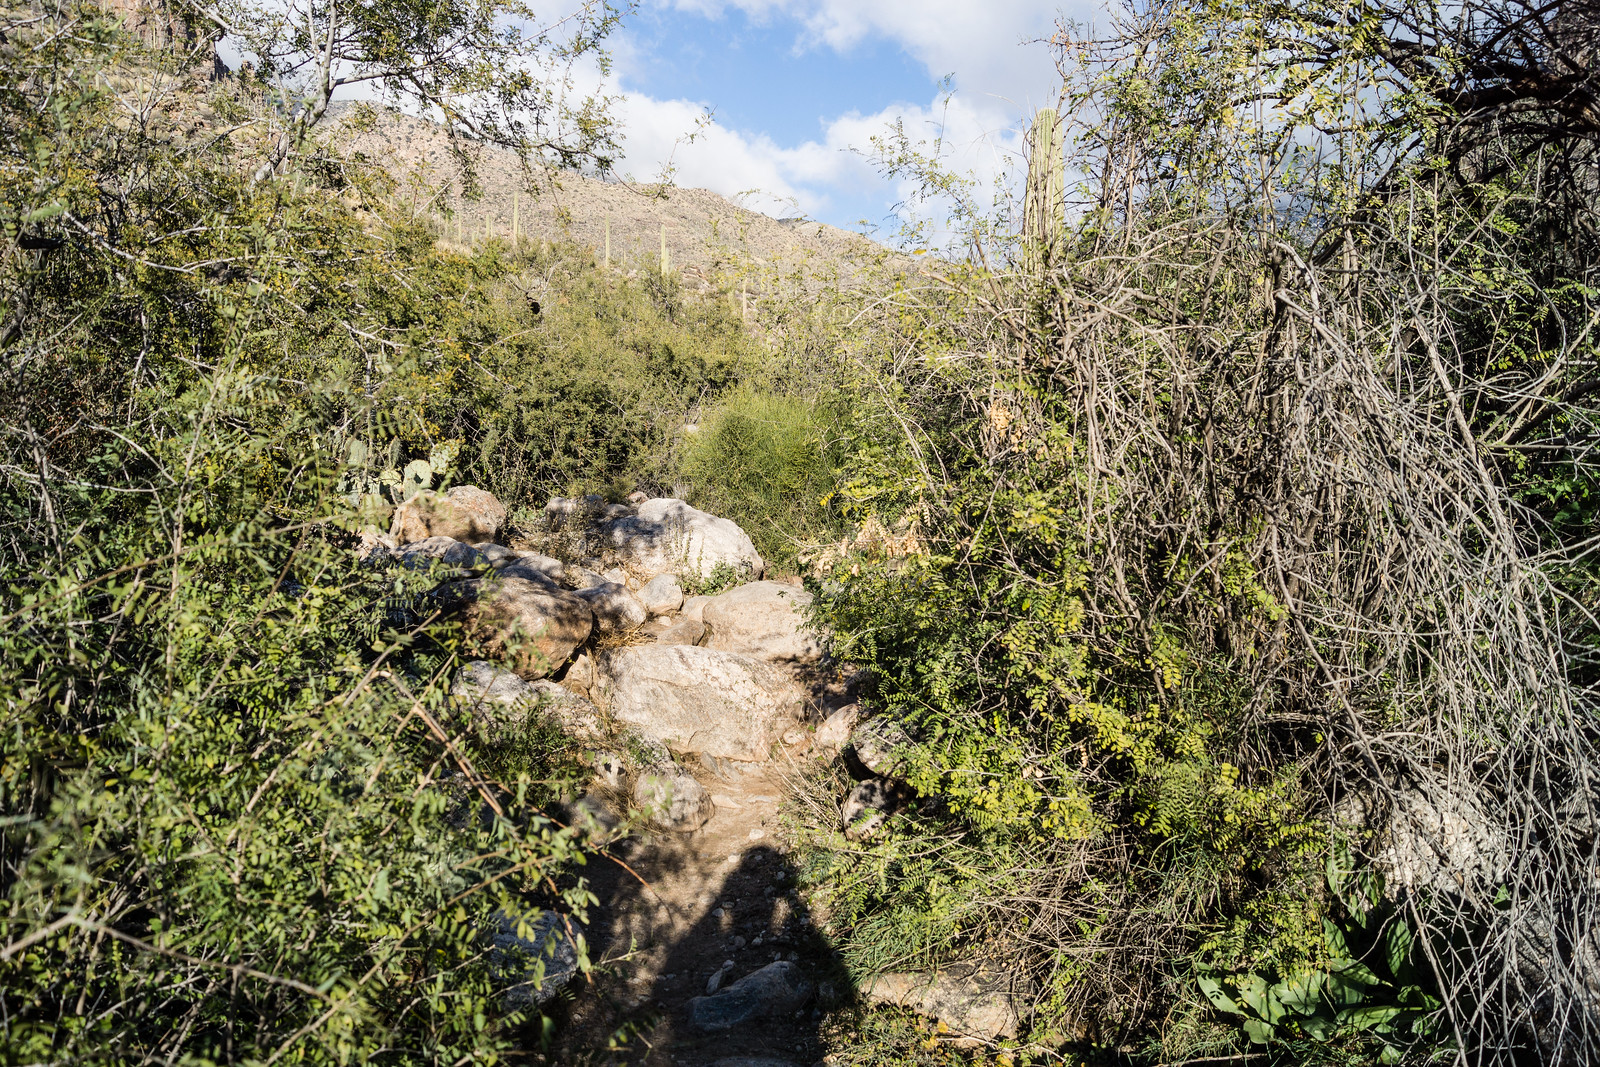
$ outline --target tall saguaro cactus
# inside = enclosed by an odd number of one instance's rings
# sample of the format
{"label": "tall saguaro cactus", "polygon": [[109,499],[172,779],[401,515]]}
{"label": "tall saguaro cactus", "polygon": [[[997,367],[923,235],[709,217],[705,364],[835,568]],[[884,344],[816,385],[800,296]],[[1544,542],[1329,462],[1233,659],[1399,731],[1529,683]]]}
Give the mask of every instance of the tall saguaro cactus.
{"label": "tall saguaro cactus", "polygon": [[1023,239],[1025,268],[1031,273],[1037,274],[1048,268],[1060,251],[1059,244],[1064,228],[1064,173],[1063,146],[1058,116],[1055,108],[1041,108],[1036,113],[1028,137],[1028,174],[1024,197]]}

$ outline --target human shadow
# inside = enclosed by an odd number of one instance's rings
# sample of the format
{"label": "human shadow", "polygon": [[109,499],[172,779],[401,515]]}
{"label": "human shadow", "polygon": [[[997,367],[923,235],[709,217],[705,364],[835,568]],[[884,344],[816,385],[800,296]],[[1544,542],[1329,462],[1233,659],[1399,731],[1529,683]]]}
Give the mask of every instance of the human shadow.
{"label": "human shadow", "polygon": [[827,1013],[851,988],[841,960],[826,934],[817,928],[796,888],[797,872],[786,856],[766,844],[742,850],[719,878],[706,878],[707,890],[693,901],[660,899],[628,866],[630,854],[649,852],[649,868],[657,874],[674,863],[706,862],[691,843],[658,838],[618,843],[609,859],[594,860],[588,876],[600,903],[590,916],[590,952],[606,972],[589,987],[576,990],[558,1023],[562,1031],[548,1062],[629,1065],[633,1067],[711,1067],[725,1061],[763,1067],[812,1067],[823,1055],[821,1023]]}

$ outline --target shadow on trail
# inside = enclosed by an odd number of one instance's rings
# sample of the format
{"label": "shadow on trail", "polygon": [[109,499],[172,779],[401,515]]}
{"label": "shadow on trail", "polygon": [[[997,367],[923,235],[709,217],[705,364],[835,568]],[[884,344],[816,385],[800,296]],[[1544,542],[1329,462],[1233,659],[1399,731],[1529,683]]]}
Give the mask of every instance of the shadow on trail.
{"label": "shadow on trail", "polygon": [[[703,891],[694,899],[661,899],[615,863],[596,861],[587,872],[601,904],[592,911],[589,936],[592,958],[617,962],[590,987],[576,986],[547,1062],[669,1067],[811,1067],[823,1057],[820,1027],[824,1014],[850,986],[841,963],[829,939],[815,928],[795,889],[795,872],[784,857],[767,845],[707,857],[689,842],[657,838],[637,843],[618,858],[653,872],[658,883],[684,875],[689,864],[701,865]],[[612,1034],[626,1035],[624,1047],[602,1052]],[[695,1012],[695,997],[707,997],[708,986],[718,992]]]}

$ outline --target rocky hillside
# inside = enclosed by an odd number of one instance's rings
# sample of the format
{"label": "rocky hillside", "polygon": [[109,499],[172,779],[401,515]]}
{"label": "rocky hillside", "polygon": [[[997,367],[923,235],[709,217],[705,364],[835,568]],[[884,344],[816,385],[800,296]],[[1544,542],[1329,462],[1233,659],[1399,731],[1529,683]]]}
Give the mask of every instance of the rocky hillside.
{"label": "rocky hillside", "polygon": [[889,251],[860,235],[802,218],[776,219],[742,207],[709,190],[669,188],[600,181],[572,172],[530,178],[510,151],[475,145],[471,149],[482,194],[472,199],[463,198],[460,171],[443,129],[430,122],[401,114],[344,106],[331,115],[322,143],[335,154],[363,156],[389,167],[401,184],[401,197],[418,213],[435,219],[447,241],[471,245],[486,236],[511,237],[514,224],[523,239],[570,241],[593,248],[598,259],[604,259],[608,227],[612,266],[658,265],[664,232],[669,263],[690,279],[709,279],[718,272],[757,273],[761,267],[806,264],[817,270],[837,265],[846,272],[857,262],[888,256]]}

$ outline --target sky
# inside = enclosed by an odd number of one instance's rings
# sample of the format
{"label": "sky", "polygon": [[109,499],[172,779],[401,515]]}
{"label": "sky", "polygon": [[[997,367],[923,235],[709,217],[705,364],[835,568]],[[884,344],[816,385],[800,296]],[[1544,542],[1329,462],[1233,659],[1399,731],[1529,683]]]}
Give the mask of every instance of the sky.
{"label": "sky", "polygon": [[[986,183],[1006,168],[1019,147],[1023,116],[1055,102],[1058,82],[1051,50],[1037,40],[1050,36],[1060,16],[1085,23],[1096,21],[1096,0],[644,0],[613,40],[614,90],[625,97],[618,110],[626,138],[619,172],[643,181],[654,179],[670,159],[673,182],[684,187],[704,187],[779,217],[803,216],[849,229],[893,233],[893,210],[910,189],[885,179],[861,152],[897,118],[919,139],[943,133],[947,164]],[[712,123],[697,129],[697,121],[710,112]]]}

